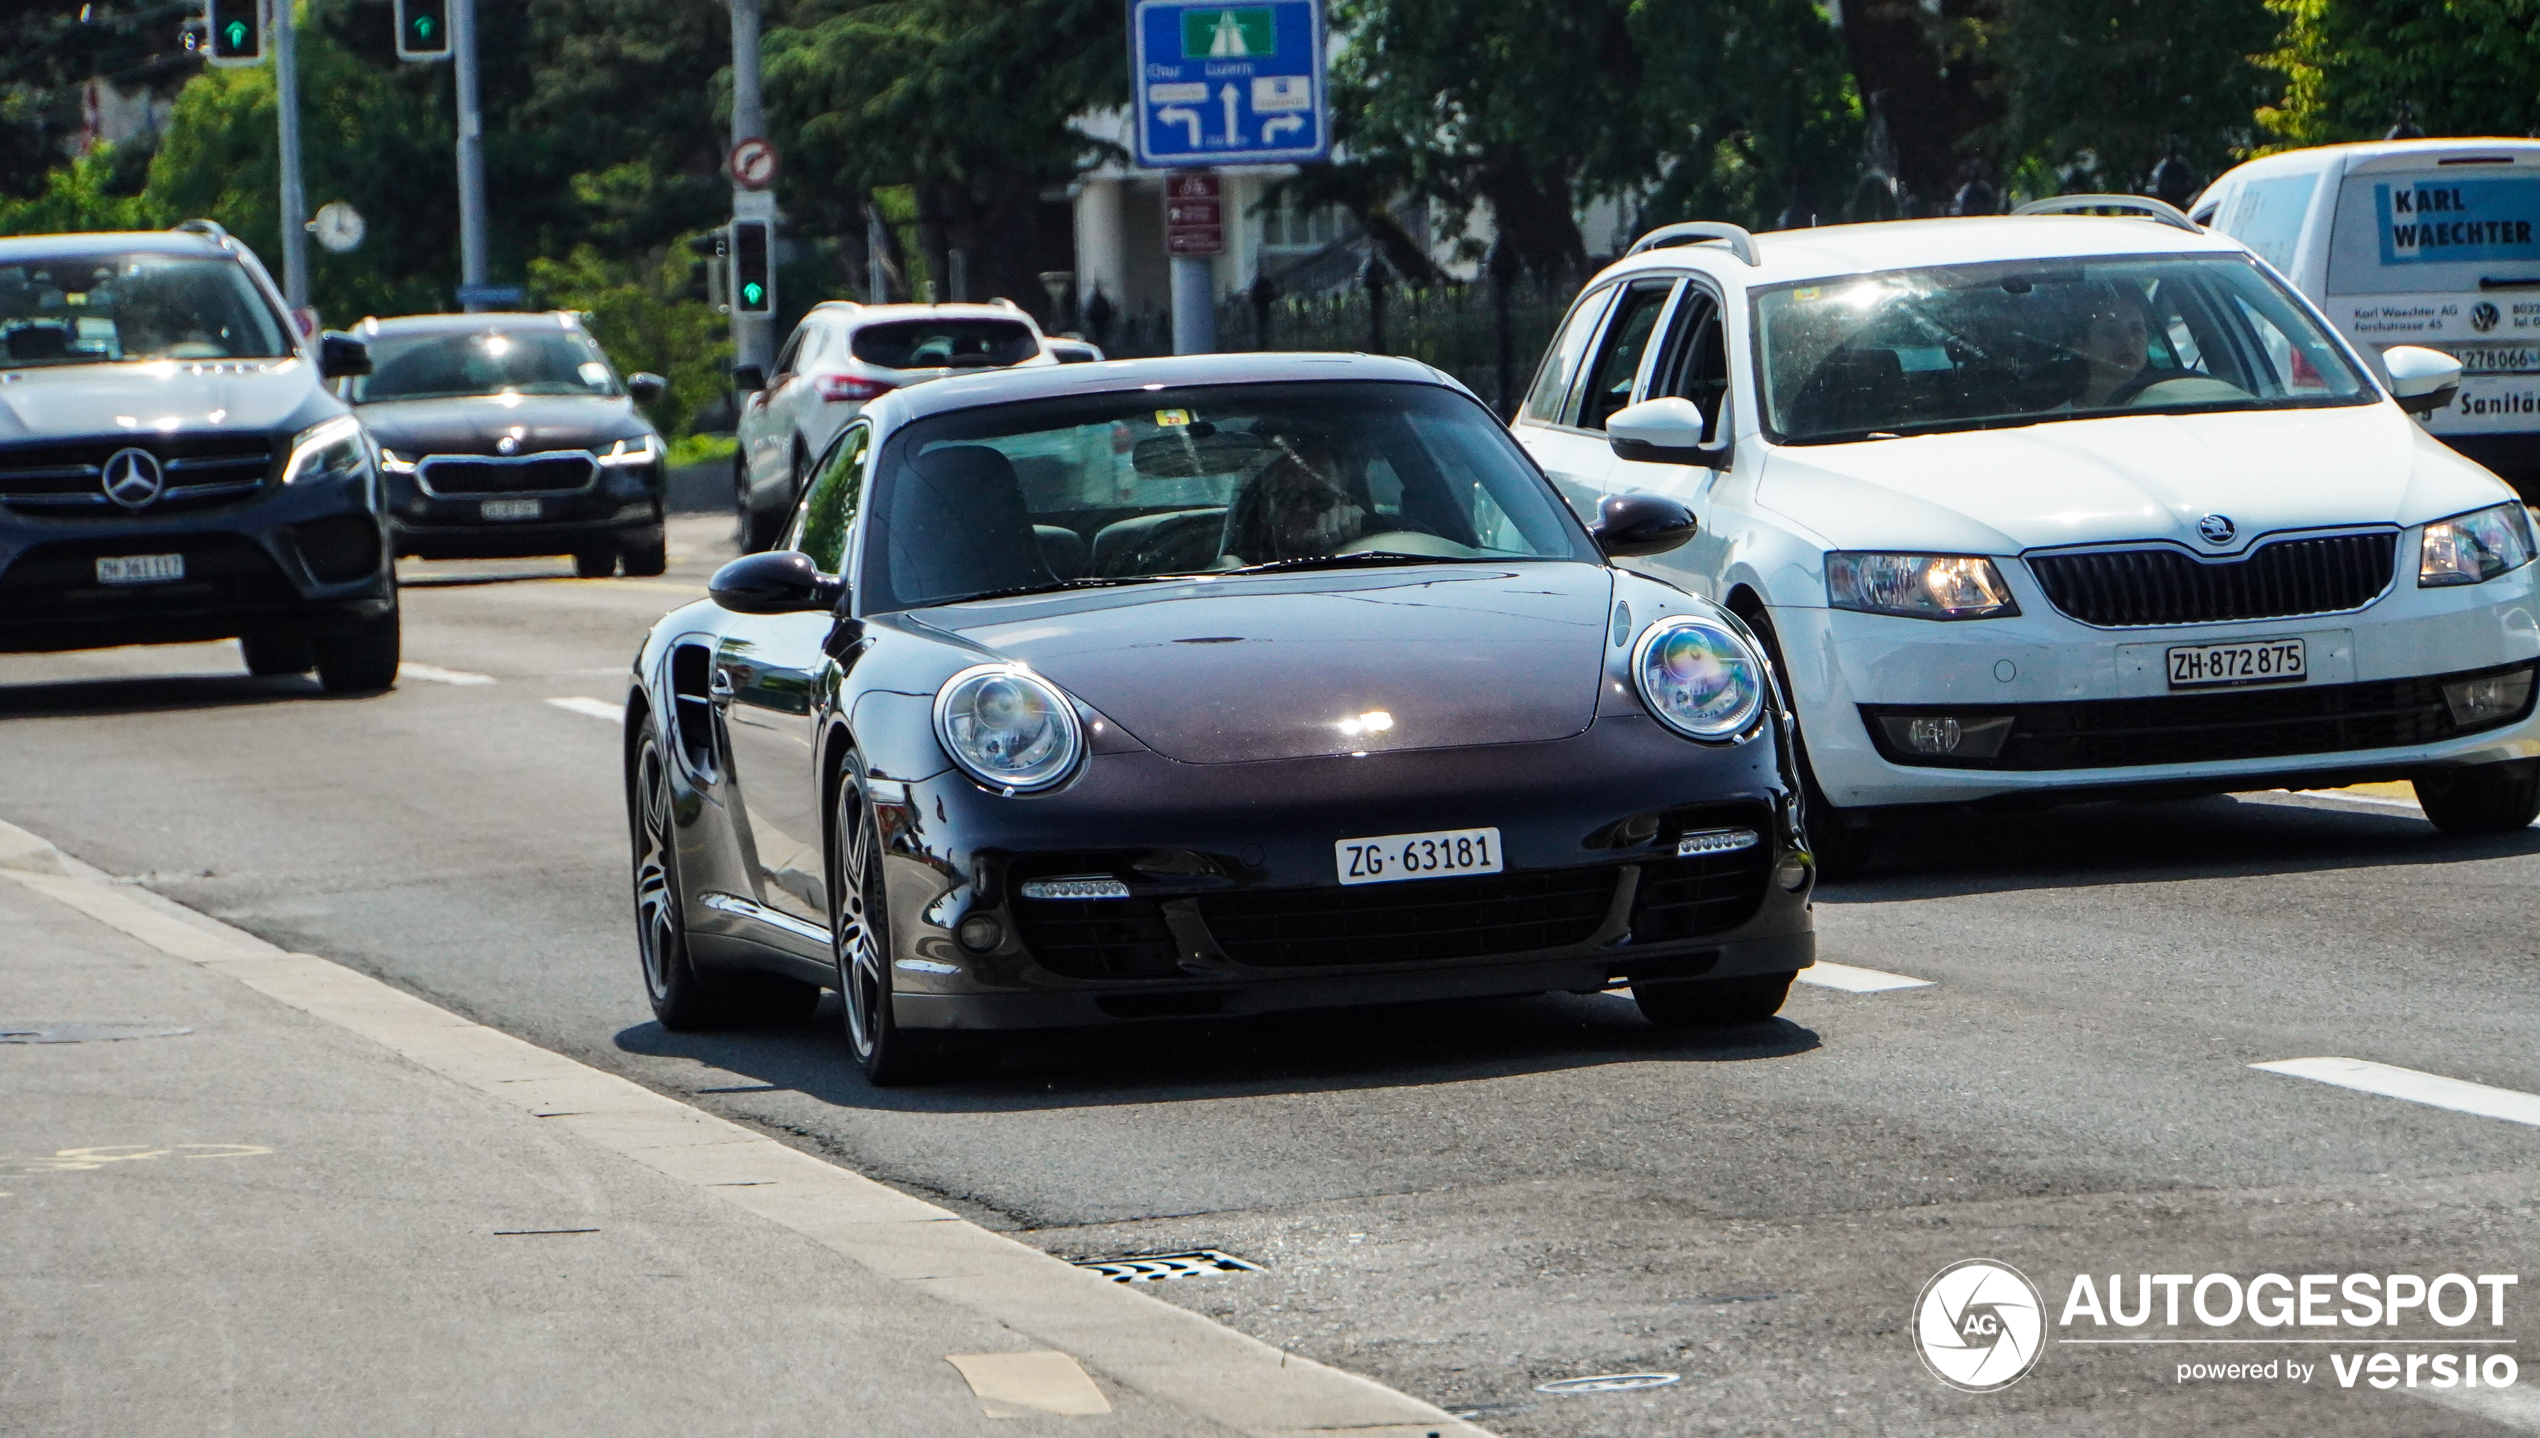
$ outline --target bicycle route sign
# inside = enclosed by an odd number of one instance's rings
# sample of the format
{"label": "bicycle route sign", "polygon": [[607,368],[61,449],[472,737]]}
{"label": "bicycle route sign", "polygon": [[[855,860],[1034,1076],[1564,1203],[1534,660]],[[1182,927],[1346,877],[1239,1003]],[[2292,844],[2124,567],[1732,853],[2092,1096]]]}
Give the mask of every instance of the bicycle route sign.
{"label": "bicycle route sign", "polygon": [[1320,0],[1255,0],[1251,3],[1201,3],[1197,0],[1136,0],[1132,13],[1133,84],[1138,110],[1136,133],[1139,164],[1154,167],[1267,165],[1327,159],[1331,143],[1326,98],[1325,41]]}

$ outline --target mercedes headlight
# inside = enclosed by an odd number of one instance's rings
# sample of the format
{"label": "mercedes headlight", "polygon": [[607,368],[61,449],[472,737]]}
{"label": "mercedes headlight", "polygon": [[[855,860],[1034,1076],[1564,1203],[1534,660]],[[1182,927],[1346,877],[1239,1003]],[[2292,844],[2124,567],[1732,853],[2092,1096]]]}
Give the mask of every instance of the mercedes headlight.
{"label": "mercedes headlight", "polygon": [[2017,616],[2021,611],[1993,561],[1980,556],[1960,556],[1833,552],[1827,556],[1826,577],[1830,607],[1863,612],[1938,620],[1957,620]]}
{"label": "mercedes headlight", "polygon": [[661,452],[653,436],[648,434],[628,439],[620,439],[607,451],[599,456],[599,463],[611,466],[622,466],[650,464],[660,457]]}
{"label": "mercedes headlight", "polygon": [[285,485],[313,479],[336,478],[359,473],[369,461],[361,424],[352,416],[343,416],[312,427],[295,436],[283,475]]}
{"label": "mercedes headlight", "polygon": [[2516,569],[2534,558],[2535,546],[2530,514],[2518,500],[2428,524],[2423,533],[2418,584],[2427,587],[2476,584]]}
{"label": "mercedes headlight", "polygon": [[953,676],[939,691],[934,708],[935,727],[945,749],[959,766],[986,787],[1012,792],[1030,792],[1054,786],[1071,774],[1083,751],[1083,735],[1071,701],[1053,686],[1018,665],[992,664],[972,667]]}
{"label": "mercedes headlight", "polygon": [[1662,619],[1645,629],[1634,650],[1633,668],[1642,701],[1667,726],[1696,740],[1719,741],[1734,738],[1752,724],[1763,703],[1765,678],[1762,660],[1743,638],[1718,621],[1686,614]]}

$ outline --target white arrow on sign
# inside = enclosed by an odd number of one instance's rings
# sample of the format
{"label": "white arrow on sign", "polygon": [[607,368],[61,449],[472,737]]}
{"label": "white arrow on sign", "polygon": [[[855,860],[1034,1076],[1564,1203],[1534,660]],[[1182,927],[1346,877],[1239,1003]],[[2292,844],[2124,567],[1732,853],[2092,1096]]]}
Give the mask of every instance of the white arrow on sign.
{"label": "white arrow on sign", "polygon": [[1165,106],[1156,111],[1156,118],[1160,124],[1183,124],[1187,126],[1190,146],[1196,150],[1201,144],[1201,131],[1202,119],[1197,111],[1182,106]]}
{"label": "white arrow on sign", "polygon": [[1228,83],[1222,89],[1219,96],[1223,110],[1228,144],[1241,145],[1247,143],[1239,125],[1237,105],[1237,92],[1234,84]]}
{"label": "white arrow on sign", "polygon": [[1262,142],[1265,146],[1273,144],[1277,136],[1290,131],[1301,132],[1307,127],[1304,117],[1293,115],[1280,115],[1267,120],[1263,126]]}

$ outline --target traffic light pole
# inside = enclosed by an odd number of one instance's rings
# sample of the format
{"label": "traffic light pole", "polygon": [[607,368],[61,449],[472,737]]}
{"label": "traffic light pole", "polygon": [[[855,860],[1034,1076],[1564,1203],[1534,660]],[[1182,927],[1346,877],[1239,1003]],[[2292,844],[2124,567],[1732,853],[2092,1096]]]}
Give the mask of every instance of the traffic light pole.
{"label": "traffic light pole", "polygon": [[[761,96],[761,0],[730,0],[733,65],[732,145],[765,136],[765,122]],[[771,367],[775,346],[775,316],[745,314],[736,296],[732,309],[731,326],[735,365],[757,365],[764,371]],[[733,192],[734,218],[776,218],[771,192],[747,190],[736,183]],[[770,273],[773,269],[773,233],[771,228]]]}
{"label": "traffic light pole", "polygon": [[296,311],[310,306],[307,215],[302,176],[294,15],[291,0],[273,0],[272,39],[279,121],[279,213],[286,303]]}
{"label": "traffic light pole", "polygon": [[[475,0],[450,0],[449,16],[454,58],[457,122],[457,150],[461,235],[461,286],[472,291],[488,285],[487,211],[483,161],[475,15]],[[482,300],[471,298],[463,306],[470,313],[488,308]]]}

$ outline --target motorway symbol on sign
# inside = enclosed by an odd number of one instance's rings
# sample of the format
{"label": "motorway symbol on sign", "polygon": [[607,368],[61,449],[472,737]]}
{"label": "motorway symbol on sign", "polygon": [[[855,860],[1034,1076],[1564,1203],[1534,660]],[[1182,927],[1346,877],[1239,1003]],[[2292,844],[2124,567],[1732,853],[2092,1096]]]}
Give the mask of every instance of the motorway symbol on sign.
{"label": "motorway symbol on sign", "polygon": [[734,183],[747,190],[763,191],[773,184],[778,168],[777,152],[772,142],[762,138],[750,138],[734,146],[728,158],[727,171]]}
{"label": "motorway symbol on sign", "polygon": [[1324,35],[1320,0],[1263,0],[1230,4],[1220,0],[1136,0],[1132,19],[1134,58],[1133,86],[1138,92],[1137,146],[1139,163],[1152,166],[1280,164],[1324,159],[1331,146],[1325,102]]}

